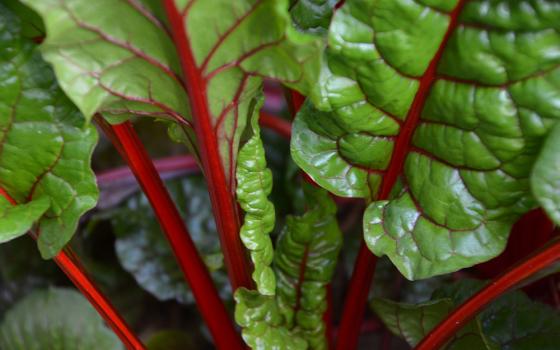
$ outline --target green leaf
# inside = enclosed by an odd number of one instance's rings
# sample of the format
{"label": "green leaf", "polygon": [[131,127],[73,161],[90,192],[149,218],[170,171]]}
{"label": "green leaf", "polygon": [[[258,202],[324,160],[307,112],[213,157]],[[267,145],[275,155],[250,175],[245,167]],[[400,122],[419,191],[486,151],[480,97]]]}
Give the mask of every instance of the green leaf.
{"label": "green leaf", "polygon": [[64,350],[71,349],[95,350],[100,349],[115,350],[124,348],[115,334],[105,326],[100,316],[80,294],[74,290],[58,288],[53,288],[32,293],[16,304],[7,312],[0,326],[0,346],[3,350],[38,349]]}
{"label": "green leaf", "polygon": [[[184,278],[164,234],[161,229],[146,197],[142,193],[138,193],[126,200],[122,207],[117,210],[111,219],[112,226],[117,236],[115,247],[117,255],[123,268],[133,275],[138,284],[161,301],[174,300],[187,305],[194,304],[194,297],[184,282]],[[167,181],[166,185],[181,213],[189,230],[190,235],[212,274],[213,279],[217,283],[221,296],[226,299],[231,297],[227,276],[223,268],[223,257],[221,253],[207,189],[203,179],[199,176],[192,175],[180,179]]]}
{"label": "green leaf", "polygon": [[[442,299],[414,305],[414,304],[399,303],[385,299],[374,299],[371,304],[373,309],[388,329],[396,335],[405,339],[410,346],[414,347],[441,321],[445,319],[447,315],[454,308],[451,299]],[[488,341],[482,331],[480,322],[476,319],[463,326],[442,349],[456,350],[487,349],[497,349],[496,345]]]}
{"label": "green leaf", "polygon": [[327,192],[310,184],[304,184],[305,197],[308,210],[303,216],[295,217],[288,217],[286,226],[278,239],[274,263],[278,281],[277,300],[280,311],[285,318],[288,326],[296,334],[306,339],[311,349],[327,349],[328,345],[325,333],[325,326],[322,318],[327,306],[327,285],[330,283],[336,267],[339,252],[342,246],[342,235],[336,220],[336,205]]}
{"label": "green leaf", "polygon": [[89,120],[95,113],[112,116],[150,115],[185,122],[190,120],[186,95],[181,79],[178,75],[180,68],[173,42],[164,25],[150,10],[148,1],[120,1],[104,0],[92,2],[81,0],[52,0],[40,1],[22,0],[28,5],[38,12],[45,24],[47,36],[41,48],[45,60],[52,64],[61,86],[71,99]]}
{"label": "green leaf", "polygon": [[2,241],[21,235],[37,221],[38,245],[43,257],[48,258],[55,256],[70,239],[77,226],[79,217],[95,205],[98,195],[94,175],[90,168],[91,155],[98,137],[94,127],[83,127],[84,119],[58,87],[52,71],[35,49],[35,44],[22,36],[20,20],[0,4],[0,30],[3,34],[0,39],[1,53],[0,58],[0,122],[2,129],[0,136],[0,185],[18,204],[10,209],[6,201],[2,199],[0,224]]}
{"label": "green leaf", "polygon": [[[269,234],[274,229],[275,221],[275,209],[273,203],[267,199],[271,193],[273,182],[271,170],[267,166],[264,148],[260,135],[260,129],[258,124],[259,112],[253,114],[250,121],[251,136],[239,151],[237,169],[237,199],[241,208],[245,211],[244,222],[240,230],[241,241],[250,252],[254,267],[252,277],[260,294],[267,295],[275,295],[276,281],[274,272],[270,266],[274,255],[274,249]],[[259,104],[258,110],[263,100]]]}
{"label": "green leaf", "polygon": [[242,336],[245,341],[252,349],[265,350],[271,350],[275,349],[284,350],[292,350],[307,349],[307,345],[306,341],[299,337],[293,335],[285,326],[285,322],[274,297],[262,295],[256,291],[248,290],[244,288],[240,288],[235,292],[234,297],[236,302],[235,317],[236,323],[242,327]]}
{"label": "green leaf", "polygon": [[556,224],[560,224],[560,124],[556,124],[548,136],[536,161],[531,174],[531,187],[534,195],[543,208],[545,209],[548,215]]}
{"label": "green leaf", "polygon": [[318,83],[321,87],[319,98],[315,98],[315,108],[307,105],[299,114],[293,128],[292,153],[295,161],[319,184],[336,195],[381,200],[370,205],[364,218],[365,238],[370,249],[377,255],[387,255],[408,279],[419,279],[458,270],[490,259],[503,251],[511,227],[518,217],[536,205],[529,186],[529,176],[543,138],[560,115],[559,103],[560,99],[560,4],[540,0],[524,4],[502,0],[492,2],[468,1],[348,0],[334,15],[329,30],[325,64]]}
{"label": "green leaf", "polygon": [[316,34],[326,34],[333,12],[334,7],[339,0],[291,0],[290,13],[295,26],[299,31]]}
{"label": "green leaf", "polygon": [[[560,315],[553,308],[532,300],[521,291],[514,291],[503,295],[482,311],[478,317],[481,322],[483,330],[489,339],[498,345],[501,350],[527,350],[531,349],[548,350],[557,349],[560,339]],[[451,298],[457,306],[484,286],[484,282],[473,280],[462,280],[457,283],[445,286],[439,289],[434,293],[433,298]]]}
{"label": "green leaf", "polygon": [[191,335],[183,331],[177,330],[166,330],[158,332],[150,337],[146,344],[147,348],[150,350],[179,350],[192,349],[196,346]]}

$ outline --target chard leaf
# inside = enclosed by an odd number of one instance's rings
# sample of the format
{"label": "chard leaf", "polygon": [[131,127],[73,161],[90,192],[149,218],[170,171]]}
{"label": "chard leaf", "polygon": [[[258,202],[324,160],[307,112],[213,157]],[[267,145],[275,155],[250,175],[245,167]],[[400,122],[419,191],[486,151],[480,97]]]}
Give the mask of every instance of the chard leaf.
{"label": "chard leaf", "polygon": [[250,252],[254,267],[252,277],[260,294],[265,295],[275,295],[276,281],[271,265],[274,254],[274,249],[269,235],[274,228],[275,222],[275,209],[273,203],[267,198],[271,194],[273,182],[271,170],[267,166],[264,147],[260,135],[260,130],[258,122],[259,113],[254,113],[250,121],[251,136],[241,149],[238,156],[237,173],[237,199],[241,207],[245,212],[244,222],[240,230],[241,239],[245,246]]}
{"label": "chard leaf", "polygon": [[236,307],[235,314],[236,321],[243,329],[243,338],[253,349],[327,349],[328,345],[325,333],[325,328],[322,318],[327,306],[327,286],[333,276],[339,252],[342,245],[342,235],[336,221],[336,205],[326,191],[305,183],[304,187],[307,211],[304,215],[288,217],[285,228],[279,236],[274,257],[274,267],[277,283],[275,296],[265,295],[256,291],[250,291],[241,287],[235,292]]}
{"label": "chard leaf", "polygon": [[4,197],[0,201],[0,241],[9,240],[25,233],[36,223],[39,235],[38,244],[43,258],[50,258],[56,255],[70,239],[76,228],[81,214],[95,206],[98,195],[94,175],[90,168],[91,155],[97,140],[97,133],[93,127],[84,127],[84,119],[60,89],[50,68],[42,59],[33,42],[23,37],[20,20],[0,3],[0,47],[0,123],[2,127],[0,134],[0,186],[17,203],[13,208]]}
{"label": "chard leaf", "polygon": [[267,350],[279,349],[280,350],[299,350],[307,349],[307,344],[305,340],[293,335],[285,326],[285,322],[274,297],[263,295],[255,291],[248,290],[244,288],[240,288],[235,292],[234,297],[236,302],[235,317],[236,323],[242,327],[242,336],[245,341],[252,349]]}
{"label": "chard leaf", "polygon": [[[264,77],[282,82],[305,93],[316,91],[315,81],[319,72],[321,41],[313,36],[298,32],[291,24],[288,8],[288,0],[196,0],[180,1],[166,0],[165,4],[182,60],[187,85],[197,125],[204,136],[200,146],[209,162],[220,162],[224,176],[230,190],[235,191],[235,170],[238,147],[248,120],[254,113]],[[200,30],[204,28],[213,28],[210,30]]]}
{"label": "chard leaf", "polygon": [[[552,350],[557,349],[560,339],[560,318],[557,311],[546,305],[532,300],[521,291],[514,291],[503,295],[492,303],[478,315],[484,332],[491,341],[497,344],[499,349],[508,350],[524,350],[529,349]],[[455,305],[459,305],[484,286],[485,282],[466,279],[440,288],[434,292],[433,298],[451,298]]]}
{"label": "chard leaf", "polygon": [[333,12],[334,7],[339,0],[291,0],[290,13],[295,26],[299,31],[316,34],[326,34]]}
{"label": "chard leaf", "polygon": [[[111,223],[117,237],[115,244],[115,249],[121,264],[125,270],[132,274],[139,285],[158,299],[162,301],[175,300],[183,304],[191,305],[195,302],[192,293],[185,284],[183,275],[177,264],[170,247],[155,217],[148,201],[143,193],[138,193],[128,199],[115,213],[111,218]],[[223,266],[223,257],[221,253],[207,189],[203,179],[199,176],[192,175],[180,179],[167,181],[166,185],[181,214],[185,219],[190,235],[211,272],[222,298],[231,298],[231,292]]]}
{"label": "chard leaf", "polygon": [[531,174],[531,187],[534,195],[542,207],[544,208],[548,215],[557,225],[560,224],[560,123],[554,126],[550,132],[538,156]]}
{"label": "chard leaf", "polygon": [[378,200],[369,206],[364,218],[365,241],[376,255],[387,255],[408,279],[419,279],[453,271],[485,261],[497,255],[504,249],[511,226],[519,216],[536,205],[529,188],[530,172],[544,136],[560,116],[560,3],[545,0],[526,3],[504,1],[473,1],[349,0],[334,14],[328,36],[327,58],[320,79],[321,90],[314,107],[309,105],[300,112],[293,126],[292,153],[295,161],[319,184],[337,195]]}
{"label": "chard leaf", "polygon": [[[444,320],[448,313],[453,310],[453,302],[449,299],[441,299],[419,304],[411,304],[399,303],[386,299],[374,299],[371,304],[372,308],[391,332],[396,335],[406,340],[410,346],[414,347],[427,335],[429,331],[437,325],[440,321]],[[467,324],[459,331],[454,336],[442,349],[454,350],[489,349],[497,349],[496,345],[488,341],[482,331],[480,322],[476,319]]]}
{"label": "chard leaf", "polygon": [[327,306],[327,287],[334,273],[339,252],[342,246],[342,235],[336,220],[336,205],[327,192],[306,183],[304,189],[308,211],[302,216],[288,217],[285,228],[278,239],[274,265],[278,280],[277,299],[279,310],[286,320],[286,325],[295,333],[307,341],[311,349],[327,349],[328,345],[325,333],[325,327],[322,318]]}
{"label": "chard leaf", "polygon": [[42,1],[22,0],[28,5],[38,12],[45,24],[47,36],[41,48],[45,60],[52,64],[61,86],[89,121],[95,113],[101,113],[106,116],[118,116],[147,115],[171,119],[186,124],[190,118],[187,103],[187,96],[179,75],[180,67],[172,40],[165,26],[149,9],[150,0],[130,0],[124,1],[102,0],[93,2],[82,0],[48,0]]}
{"label": "chard leaf", "polygon": [[99,349],[120,350],[124,348],[115,334],[105,326],[100,316],[81,294],[71,289],[51,288],[51,289],[33,292],[13,306],[6,314],[0,326],[0,348],[4,350],[37,349],[47,349],[57,350],[72,349],[95,350]]}

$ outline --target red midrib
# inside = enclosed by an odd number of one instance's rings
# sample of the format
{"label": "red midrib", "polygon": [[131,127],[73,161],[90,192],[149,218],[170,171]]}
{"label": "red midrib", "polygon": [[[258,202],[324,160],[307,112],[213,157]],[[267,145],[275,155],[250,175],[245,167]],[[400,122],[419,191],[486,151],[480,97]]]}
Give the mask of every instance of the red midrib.
{"label": "red midrib", "polygon": [[206,80],[202,77],[202,72],[196,65],[189,40],[185,32],[182,16],[175,5],[173,0],[165,0],[165,6],[185,78],[193,116],[195,132],[197,136],[204,172],[207,178],[208,187],[225,260],[233,290],[242,287],[252,287],[249,265],[239,235],[240,226],[236,203],[232,192],[227,183],[219,152],[217,137],[213,130],[210,118],[210,113],[206,95],[207,91]]}
{"label": "red midrib", "polygon": [[304,252],[300,266],[297,284],[295,285],[296,291],[296,303],[294,307],[294,314],[297,318],[297,312],[301,309],[302,286],[305,279],[305,273],[307,265],[308,256],[309,256],[309,243],[307,243]]}
{"label": "red midrib", "polygon": [[407,116],[395,143],[395,146],[387,172],[383,179],[378,196],[378,200],[388,199],[390,193],[398,177],[402,172],[405,160],[410,148],[411,139],[420,119],[423,108],[432,86],[437,78],[437,68],[445,48],[451,36],[458,24],[458,16],[467,0],[460,0],[450,14],[450,23],[439,47],[424,74],[420,79],[420,83],[419,87]]}

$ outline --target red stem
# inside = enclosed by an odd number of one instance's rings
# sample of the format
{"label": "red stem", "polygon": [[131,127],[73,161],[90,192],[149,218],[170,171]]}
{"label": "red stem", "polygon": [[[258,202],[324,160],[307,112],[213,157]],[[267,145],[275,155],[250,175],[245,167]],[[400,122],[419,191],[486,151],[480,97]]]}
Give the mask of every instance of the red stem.
{"label": "red stem", "polygon": [[478,312],[509,289],[534,274],[552,264],[560,258],[560,238],[555,238],[545,247],[539,250],[530,257],[510,269],[494,280],[452,312],[449,316],[431,331],[416,348],[418,350],[432,350],[440,348],[448,341],[468,322],[475,317]]}
{"label": "red stem", "polygon": [[[72,252],[70,248],[66,248],[54,257],[54,261],[88,300],[115,333],[129,350],[146,350],[144,346],[106,297],[89,277],[80,263],[76,255]],[[0,188],[0,195],[7,199],[13,205],[17,205],[17,202],[2,188]],[[29,236],[34,238],[34,234]]]}
{"label": "red stem", "polygon": [[[198,170],[198,165],[194,157],[189,155],[184,156],[173,156],[155,160],[153,163],[158,173],[173,173],[181,171],[194,171]],[[110,185],[116,181],[119,181],[127,179],[134,179],[134,175],[128,166],[124,166],[104,171],[96,175],[97,182],[99,186],[103,186]]]}
{"label": "red stem", "polygon": [[360,333],[360,328],[365,312],[369,292],[373,279],[377,260],[376,256],[372,254],[362,241],[360,249],[354,267],[353,273],[348,290],[340,323],[339,330],[339,334],[336,345],[336,349],[353,349],[357,346]]}
{"label": "red stem", "polygon": [[242,287],[252,288],[253,284],[250,274],[251,268],[239,234],[240,224],[235,194],[228,184],[222,163],[218,145],[218,141],[212,125],[210,112],[207,99],[207,82],[200,69],[196,65],[189,40],[186,34],[182,17],[173,0],[165,0],[164,4],[180,59],[190,101],[190,105],[193,115],[195,132],[197,137],[203,169],[207,180],[209,192],[217,227],[220,237],[223,254],[233,290]]}
{"label": "red stem", "polygon": [[270,129],[276,132],[287,139],[291,139],[291,130],[292,126],[290,122],[277,116],[272,115],[261,111],[259,121],[262,126]]}
{"label": "red stem", "polygon": [[[392,189],[403,168],[409,149],[410,142],[419,120],[425,103],[431,88],[437,77],[437,67],[448,41],[458,24],[458,17],[466,1],[460,0],[453,10],[449,15],[450,19],[449,25],[437,51],[424,74],[419,80],[419,87],[407,116],[395,143],[395,147],[386,173],[382,181],[377,199],[382,200],[388,199]],[[368,292],[374,276],[374,267],[370,268],[355,266],[353,275],[350,284],[343,313],[340,336],[337,345],[337,349],[355,349],[357,342],[359,325],[362,321],[367,301]],[[362,243],[356,264],[372,264],[376,258],[369,251],[366,245]],[[358,290],[358,288],[365,288],[365,290]]]}
{"label": "red stem", "polygon": [[147,153],[130,122],[112,126],[97,118],[100,125],[115,145],[135,175],[146,196],[150,202],[160,224],[170,244],[174,254],[191,289],[203,318],[211,333],[218,349],[244,349],[244,346],[229,317],[226,309],[218,294],[204,263],[200,257],[197,250],[177,209]]}

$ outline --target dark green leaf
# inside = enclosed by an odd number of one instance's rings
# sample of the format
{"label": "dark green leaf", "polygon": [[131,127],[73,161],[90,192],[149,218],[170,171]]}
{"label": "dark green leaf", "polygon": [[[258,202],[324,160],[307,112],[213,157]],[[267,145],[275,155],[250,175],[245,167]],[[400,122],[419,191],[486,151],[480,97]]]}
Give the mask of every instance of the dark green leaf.
{"label": "dark green leaf", "polygon": [[[484,332],[490,340],[499,345],[501,350],[528,350],[532,349],[547,350],[556,350],[560,341],[560,316],[557,311],[544,304],[533,301],[520,291],[514,291],[503,295],[480,313],[479,317]],[[474,280],[461,280],[460,282],[440,288],[434,294],[433,298],[452,298],[457,306],[485,285],[483,282]]]}
{"label": "dark green leaf", "polygon": [[297,29],[304,32],[322,34],[327,32],[332,15],[334,7],[338,0],[292,0],[292,3],[290,7],[290,12],[294,23]]}
{"label": "dark green leaf", "polygon": [[560,122],[552,129],[546,140],[534,166],[531,176],[531,185],[533,193],[541,205],[546,211],[548,215],[557,225],[560,224]]}
{"label": "dark green leaf", "polygon": [[79,217],[95,205],[98,195],[94,175],[90,168],[90,159],[98,135],[93,127],[83,127],[84,119],[58,87],[51,69],[41,58],[33,42],[22,36],[20,20],[0,4],[0,82],[0,123],[2,127],[0,138],[0,186],[19,204],[12,208],[5,199],[1,199],[0,241],[5,241],[25,233],[37,220],[38,246],[44,258],[54,257],[69,240],[77,227]]}
{"label": "dark green leaf", "polygon": [[[394,302],[386,299],[375,299],[372,303],[372,307],[383,322],[394,334],[403,338],[413,347],[417,345],[427,334],[434,327],[447,316],[447,314],[454,308],[451,299],[442,299],[415,305]],[[443,347],[443,349],[456,350],[469,350],[498,349],[495,345],[487,340],[482,332],[480,323],[477,319],[470,322],[454,335],[452,339]]]}
{"label": "dark green leaf", "polygon": [[[112,224],[117,237],[115,248],[119,259],[123,267],[132,274],[140,286],[152,294],[160,300],[176,300],[185,304],[194,304],[194,298],[192,293],[185,284],[183,275],[177,264],[174,256],[146,197],[139,193],[128,199],[112,218]],[[211,271],[222,297],[227,298],[231,296],[226,274],[223,268],[223,258],[220,252],[220,248],[207,190],[203,179],[199,176],[192,175],[182,179],[170,180],[166,184],[184,219],[191,236],[207,265]]]}
{"label": "dark green leaf", "polygon": [[79,349],[88,350],[119,350],[124,349],[116,335],[105,326],[101,318],[85,298],[75,291],[68,289],[53,289],[34,292],[13,306],[6,314],[0,326],[0,348],[4,350],[30,350],[38,349],[61,350]]}

